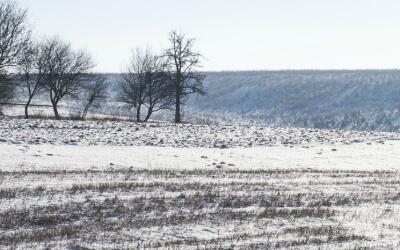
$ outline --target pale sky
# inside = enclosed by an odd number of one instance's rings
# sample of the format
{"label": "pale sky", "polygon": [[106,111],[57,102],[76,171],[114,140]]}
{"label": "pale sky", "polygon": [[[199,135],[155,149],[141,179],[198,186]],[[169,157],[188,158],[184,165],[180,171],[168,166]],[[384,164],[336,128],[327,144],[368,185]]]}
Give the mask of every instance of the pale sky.
{"label": "pale sky", "polygon": [[96,70],[102,72],[120,72],[122,67],[127,61],[133,48],[150,46],[156,51],[168,45],[167,36],[170,30],[175,29],[197,39],[196,47],[208,59],[203,61],[203,70],[217,71],[222,70],[329,69],[345,69],[400,68],[400,0],[205,0],[18,0],[21,6],[29,9],[29,16],[37,34],[50,36],[57,35],[70,42],[77,48],[85,48],[92,54],[97,64]]}

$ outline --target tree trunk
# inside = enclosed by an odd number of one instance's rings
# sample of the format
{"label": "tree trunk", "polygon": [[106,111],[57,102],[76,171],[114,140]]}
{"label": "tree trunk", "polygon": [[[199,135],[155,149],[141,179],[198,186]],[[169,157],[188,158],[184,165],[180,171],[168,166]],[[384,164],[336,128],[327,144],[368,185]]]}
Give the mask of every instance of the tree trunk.
{"label": "tree trunk", "polygon": [[88,110],[90,106],[90,104],[87,104],[85,107],[81,118],[84,120],[86,118],[88,111]]}
{"label": "tree trunk", "polygon": [[60,116],[58,112],[57,105],[57,103],[52,103],[54,113],[55,117],[56,120],[60,120],[61,117]]}
{"label": "tree trunk", "polygon": [[30,97],[25,105],[25,119],[28,119],[29,118],[28,109],[32,98]]}
{"label": "tree trunk", "polygon": [[176,94],[176,100],[175,117],[175,123],[181,123],[181,104],[180,89],[177,89]]}
{"label": "tree trunk", "polygon": [[141,105],[138,105],[137,109],[136,110],[136,118],[137,122],[141,122],[140,116],[141,114]]}
{"label": "tree trunk", "polygon": [[153,109],[154,108],[150,107],[147,112],[146,118],[145,118],[144,122],[147,122],[149,119],[153,111]]}

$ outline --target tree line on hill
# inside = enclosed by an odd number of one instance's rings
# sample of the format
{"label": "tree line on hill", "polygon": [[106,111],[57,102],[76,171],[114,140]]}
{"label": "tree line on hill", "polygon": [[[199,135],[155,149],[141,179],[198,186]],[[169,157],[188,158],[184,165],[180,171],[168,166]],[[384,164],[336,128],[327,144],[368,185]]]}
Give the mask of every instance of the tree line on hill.
{"label": "tree line on hill", "polygon": [[[23,89],[26,94],[25,111],[25,118],[29,118],[29,108],[34,98],[40,93],[47,93],[56,119],[62,119],[58,109],[60,101],[68,97],[76,98],[84,102],[81,118],[85,119],[91,107],[108,99],[108,87],[106,79],[103,75],[93,72],[95,65],[91,56],[87,51],[74,49],[71,44],[57,37],[46,37],[39,40],[35,39],[27,17],[27,10],[19,7],[15,1],[0,2],[0,113],[5,104],[12,101],[18,88]],[[130,106],[135,113],[137,121],[148,121],[153,112],[166,109],[175,111],[175,123],[182,122],[181,111],[184,100],[189,94],[204,94],[203,83],[205,76],[196,71],[200,66],[202,55],[195,50],[194,44],[196,40],[176,31],[170,31],[169,36],[169,47],[157,54],[153,53],[150,49],[139,49],[133,50],[129,63],[122,73],[118,82],[116,100]]]}

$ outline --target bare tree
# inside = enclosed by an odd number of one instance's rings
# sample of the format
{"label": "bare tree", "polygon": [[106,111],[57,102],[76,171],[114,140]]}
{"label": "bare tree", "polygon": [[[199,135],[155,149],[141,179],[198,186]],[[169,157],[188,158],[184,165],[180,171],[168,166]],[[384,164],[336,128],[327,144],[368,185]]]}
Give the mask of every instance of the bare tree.
{"label": "bare tree", "polygon": [[143,121],[147,122],[153,113],[160,110],[169,108],[172,103],[173,92],[171,90],[171,83],[168,70],[167,72],[166,63],[162,60],[163,58],[155,55],[148,49],[145,50],[137,49],[133,53],[126,73],[123,73],[121,77],[119,88],[118,100],[128,104],[136,109],[136,117],[137,121],[142,121],[141,113],[143,108],[148,111]]}
{"label": "bare tree", "polygon": [[21,53],[23,49],[27,46],[30,40],[31,32],[28,24],[27,23],[27,10],[19,8],[15,1],[4,1],[0,3],[0,70],[4,70],[8,67],[16,65],[17,59]]}
{"label": "bare tree", "polygon": [[153,113],[161,110],[170,109],[173,104],[174,94],[171,82],[171,78],[169,72],[165,68],[159,58],[154,58],[153,63],[151,67],[148,71],[145,79],[147,88],[146,89],[145,100],[144,104],[147,109],[147,114],[144,120],[146,122],[148,121]]}
{"label": "bare tree", "polygon": [[2,1],[0,4],[0,75],[0,102],[3,103],[8,102],[14,95],[15,83],[7,75],[7,71],[9,67],[15,66],[18,57],[29,42],[31,32],[28,24],[27,23],[27,14],[26,10],[19,8],[15,1]]}
{"label": "bare tree", "polygon": [[83,86],[83,94],[82,99],[84,102],[84,109],[82,115],[82,119],[85,119],[87,115],[88,111],[91,107],[96,105],[100,103],[98,102],[107,98],[107,92],[108,88],[106,80],[107,80],[105,76],[98,74],[100,75],[90,75],[88,80],[87,80]]}
{"label": "bare tree", "polygon": [[195,51],[193,47],[195,40],[192,38],[188,38],[183,34],[173,31],[169,35],[170,48],[166,50],[164,55],[168,61],[168,66],[170,67],[172,80],[174,84],[175,100],[175,123],[181,123],[181,107],[183,98],[191,94],[205,94],[203,87],[203,83],[205,76],[194,71],[200,66],[200,62],[201,54]]}
{"label": "bare tree", "polygon": [[118,101],[125,103],[133,107],[136,111],[136,119],[139,123],[141,120],[141,111],[145,101],[146,89],[146,73],[151,63],[152,57],[151,53],[149,49],[143,50],[138,48],[136,51],[132,51],[132,54],[129,65],[127,67],[125,72],[121,74],[121,78],[119,84]]}
{"label": "bare tree", "polygon": [[27,100],[25,104],[25,118],[28,119],[29,117],[28,109],[34,96],[39,93],[42,89],[41,81],[42,79],[42,67],[41,63],[38,59],[39,55],[39,48],[37,44],[31,43],[22,51],[17,64],[17,69],[18,77],[17,81],[22,88],[27,91],[28,97],[27,95]]}
{"label": "bare tree", "polygon": [[84,51],[74,51],[69,43],[64,42],[56,38],[44,41],[41,47],[41,51],[39,59],[43,69],[43,73],[42,82],[44,86],[49,92],[50,98],[55,116],[56,119],[61,119],[58,110],[58,103],[66,96],[70,96],[76,93],[82,86],[85,76],[94,65],[93,64],[90,56]]}

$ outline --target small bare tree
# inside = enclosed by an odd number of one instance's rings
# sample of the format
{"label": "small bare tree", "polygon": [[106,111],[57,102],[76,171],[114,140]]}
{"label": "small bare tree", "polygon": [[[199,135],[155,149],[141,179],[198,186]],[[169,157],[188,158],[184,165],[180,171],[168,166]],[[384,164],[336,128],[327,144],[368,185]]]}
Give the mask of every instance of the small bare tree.
{"label": "small bare tree", "polygon": [[136,117],[137,121],[142,121],[141,113],[142,109],[146,109],[147,113],[143,121],[147,122],[153,113],[160,110],[170,108],[172,101],[173,93],[171,90],[171,83],[169,74],[166,70],[165,64],[162,60],[162,57],[156,56],[148,49],[144,51],[138,48],[132,55],[131,60],[126,73],[123,73],[121,77],[119,88],[118,100],[128,104],[136,109]]}
{"label": "small bare tree", "polygon": [[181,108],[182,100],[187,96],[191,94],[205,94],[203,87],[203,83],[205,76],[196,72],[196,68],[200,67],[200,62],[201,54],[195,51],[193,47],[195,40],[192,38],[187,38],[186,36],[175,31],[171,31],[169,35],[170,48],[165,51],[164,55],[167,59],[169,68],[172,73],[171,78],[174,84],[175,100],[175,122],[178,123],[182,122],[181,115]]}
{"label": "small bare tree", "polygon": [[38,59],[39,54],[39,48],[37,44],[30,44],[22,51],[17,64],[17,72],[18,78],[17,80],[19,84],[28,94],[26,103],[25,104],[25,118],[27,119],[29,118],[29,114],[28,110],[32,100],[35,95],[39,93],[42,89],[41,81],[42,79],[42,67],[41,63]]}
{"label": "small bare tree", "polygon": [[171,78],[169,74],[164,67],[159,58],[155,58],[154,63],[151,69],[147,72],[145,81],[147,86],[144,105],[146,106],[147,110],[147,114],[144,120],[146,122],[148,121],[153,113],[162,110],[169,109],[173,106],[174,94],[171,82]]}
{"label": "small bare tree", "polygon": [[132,51],[132,55],[129,64],[126,69],[126,72],[122,73],[119,83],[118,101],[125,103],[133,107],[136,111],[136,119],[139,123],[141,120],[141,111],[145,101],[146,89],[147,88],[145,79],[146,77],[146,73],[151,63],[152,57],[151,53],[149,49],[143,50],[138,48],[136,51]]}
{"label": "small bare tree", "polygon": [[82,99],[84,103],[84,108],[81,119],[85,119],[86,118],[88,111],[92,106],[94,106],[98,105],[100,101],[106,99],[108,95],[107,94],[108,86],[106,80],[107,80],[105,76],[98,74],[100,75],[90,75],[88,80],[84,83],[83,88],[83,92]]}
{"label": "small bare tree", "polygon": [[56,38],[44,41],[41,46],[39,60],[42,66],[43,75],[42,80],[43,85],[49,92],[50,98],[55,116],[56,119],[61,119],[58,110],[58,103],[66,96],[71,96],[81,89],[84,81],[85,76],[94,66],[90,57],[85,51],[74,51],[69,43],[64,42]]}

